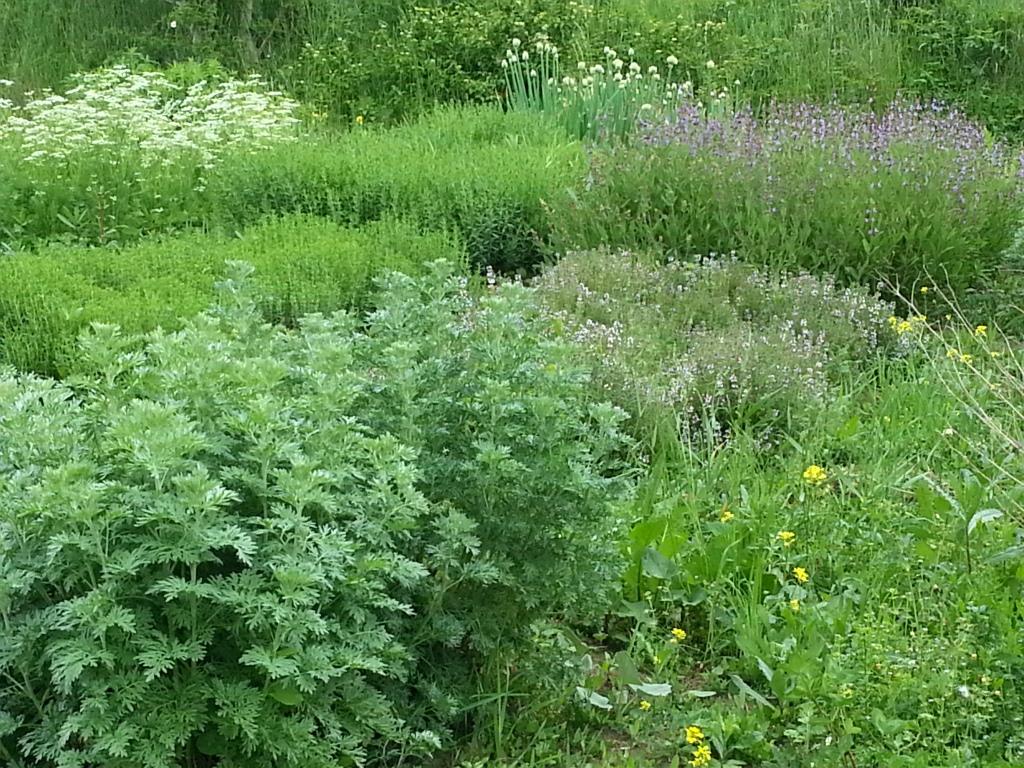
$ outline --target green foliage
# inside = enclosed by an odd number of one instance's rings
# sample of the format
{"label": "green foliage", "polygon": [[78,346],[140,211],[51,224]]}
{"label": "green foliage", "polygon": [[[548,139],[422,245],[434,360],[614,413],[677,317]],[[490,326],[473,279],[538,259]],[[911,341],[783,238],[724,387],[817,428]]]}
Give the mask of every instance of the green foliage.
{"label": "green foliage", "polygon": [[897,22],[906,39],[906,49],[909,53],[911,78],[909,85],[917,91],[962,104],[973,114],[980,116],[991,129],[1004,134],[1021,135],[1024,130],[1024,112],[1018,90],[1024,74],[1024,10],[1019,4],[1000,0],[984,3],[949,0],[944,3],[915,5],[904,9]]}
{"label": "green foliage", "polygon": [[[955,364],[975,395],[983,389],[968,365],[946,359],[939,344],[929,350],[872,367],[866,374],[846,375],[810,424],[790,430],[788,443],[768,453],[750,435],[738,434],[724,447],[656,451],[632,512],[636,524],[621,542],[629,561],[623,575],[623,602],[576,676],[580,686],[597,676],[608,711],[588,705],[584,722],[567,704],[558,727],[521,741],[528,765],[656,768],[695,750],[684,737],[686,727],[698,726],[713,754],[712,766],[758,765],[772,768],[849,763],[907,768],[1017,765],[1024,756],[1020,601],[1024,560],[1005,553],[1020,537],[1019,461],[997,467],[988,458],[1005,455],[998,421],[984,423],[942,380]],[[633,671],[673,685],[669,696],[617,695]],[[977,356],[979,373],[1001,376],[1004,357],[985,363]],[[607,745],[609,734],[631,747],[629,759]],[[979,465],[977,474],[959,472],[965,461]],[[943,479],[923,484],[920,473],[926,470]],[[970,532],[971,567],[964,547],[967,527]],[[995,392],[989,410],[1005,398]],[[976,513],[997,507],[1004,515]],[[806,473],[815,464],[823,474]]]}
{"label": "green foliage", "polygon": [[429,750],[443,732],[487,655],[529,638],[532,621],[556,613],[577,619],[602,611],[616,569],[611,502],[623,486],[616,457],[626,445],[617,428],[623,414],[590,399],[586,374],[573,361],[572,345],[552,334],[524,288],[512,286],[474,301],[445,265],[436,265],[425,279],[390,276],[364,326],[348,313],[307,316],[295,330],[264,324],[243,265],[234,265],[217,307],[175,333],[155,332],[136,353],[131,340],[105,325],[82,343],[82,374],[66,385],[7,372],[0,376],[0,605],[4,621],[0,634],[0,749],[9,763],[167,767],[200,765],[333,768]]}
{"label": "green foliage", "polygon": [[365,305],[373,277],[390,268],[414,273],[435,258],[459,261],[461,249],[443,234],[420,234],[410,225],[386,220],[360,229],[348,229],[327,221],[301,217],[287,217],[253,226],[237,239],[197,234],[152,239],[123,249],[52,245],[34,253],[20,253],[0,259],[0,361],[24,370],[43,373],[68,372],[80,364],[75,351],[76,338],[94,322],[115,324],[132,333],[180,327],[183,321],[208,306],[214,295],[214,284],[226,261],[244,259],[258,267],[255,280],[261,292],[258,306],[266,319],[294,323],[303,314]]}
{"label": "green foliage", "polygon": [[415,122],[385,131],[358,130],[346,135],[305,142],[229,162],[209,181],[210,218],[229,229],[270,213],[299,211],[325,216],[344,223],[361,223],[393,214],[429,228],[457,231],[474,263],[509,271],[532,268],[541,260],[549,232],[546,204],[562,195],[581,168],[581,149],[555,126],[530,114],[509,115],[492,108],[443,109]]}

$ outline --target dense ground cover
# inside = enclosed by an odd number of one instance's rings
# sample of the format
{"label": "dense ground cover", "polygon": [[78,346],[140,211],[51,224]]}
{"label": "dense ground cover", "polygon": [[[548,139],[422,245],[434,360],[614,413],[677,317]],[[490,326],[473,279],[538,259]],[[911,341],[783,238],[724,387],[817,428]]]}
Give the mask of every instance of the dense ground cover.
{"label": "dense ground cover", "polygon": [[1021,11],[1010,2],[838,0],[820,3],[701,0],[682,9],[653,2],[489,2],[415,6],[240,0],[105,7],[63,0],[64,24],[42,26],[30,0],[0,1],[0,72],[18,80],[0,93],[0,762],[21,768],[375,767],[976,766],[1024,766],[1024,389],[1020,84]]}

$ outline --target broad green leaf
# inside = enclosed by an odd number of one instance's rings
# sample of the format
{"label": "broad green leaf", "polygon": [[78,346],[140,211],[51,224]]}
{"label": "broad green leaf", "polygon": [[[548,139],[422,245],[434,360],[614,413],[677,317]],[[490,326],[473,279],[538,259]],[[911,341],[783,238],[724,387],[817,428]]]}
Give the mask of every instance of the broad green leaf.
{"label": "broad green leaf", "polygon": [[859,416],[855,415],[847,420],[837,431],[836,435],[839,440],[845,440],[855,436],[858,430],[859,430],[860,422]]}
{"label": "broad green leaf", "polygon": [[648,696],[657,697],[665,697],[670,695],[672,690],[671,685],[666,683],[645,683],[647,684],[632,685],[628,686],[633,690]]}
{"label": "broad green leaf", "polygon": [[677,566],[668,558],[652,547],[648,547],[644,552],[642,560],[642,570],[645,575],[654,578],[663,579],[668,579],[674,576],[678,571]]}
{"label": "broad green leaf", "polygon": [[271,697],[282,704],[289,706],[296,706],[302,703],[304,696],[295,686],[279,681],[271,685],[268,692]]}
{"label": "broad green leaf", "polygon": [[611,710],[612,706],[608,698],[594,691],[590,691],[582,687],[576,687],[577,695],[586,703],[596,708],[604,710]]}
{"label": "broad green leaf", "polygon": [[731,673],[730,679],[740,692],[740,693],[749,697],[757,703],[761,705],[774,709],[774,706],[767,699],[752,688],[737,675]]}
{"label": "broad green leaf", "polygon": [[973,515],[969,521],[967,530],[969,536],[979,524],[985,524],[1001,518],[1003,515],[1002,511],[994,508],[980,510]]}
{"label": "broad green leaf", "polygon": [[626,684],[637,684],[641,682],[642,677],[635,663],[629,654],[625,651],[619,651],[614,655],[615,666],[620,680]]}

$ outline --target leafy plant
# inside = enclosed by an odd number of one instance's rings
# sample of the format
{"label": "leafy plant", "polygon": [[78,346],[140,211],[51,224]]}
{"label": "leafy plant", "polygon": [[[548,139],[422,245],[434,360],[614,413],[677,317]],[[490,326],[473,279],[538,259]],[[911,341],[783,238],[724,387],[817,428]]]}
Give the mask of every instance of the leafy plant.
{"label": "leafy plant", "polygon": [[174,333],[155,331],[139,351],[112,326],[100,326],[82,345],[82,374],[68,385],[5,371],[0,380],[0,609],[3,619],[1,750],[8,761],[57,765],[188,766],[337,766],[436,749],[474,673],[498,647],[511,651],[538,617],[565,612],[581,617],[599,610],[614,573],[609,504],[624,486],[616,456],[625,444],[617,428],[623,414],[589,399],[585,373],[573,364],[571,346],[551,334],[523,288],[511,286],[478,300],[441,264],[426,279],[392,276],[363,328],[347,313],[308,316],[294,330],[263,324],[244,266],[234,265],[215,309]]}
{"label": "leafy plant", "polygon": [[569,188],[582,163],[581,150],[558,127],[529,115],[508,115],[492,107],[443,109],[400,127],[385,131],[361,130],[342,136],[331,136],[255,156],[237,156],[210,179],[204,218],[229,230],[267,215],[293,211],[325,216],[346,224],[357,224],[386,217],[401,217],[433,230],[447,229],[459,235],[473,264],[508,271],[529,271],[542,260],[551,231],[546,208]]}

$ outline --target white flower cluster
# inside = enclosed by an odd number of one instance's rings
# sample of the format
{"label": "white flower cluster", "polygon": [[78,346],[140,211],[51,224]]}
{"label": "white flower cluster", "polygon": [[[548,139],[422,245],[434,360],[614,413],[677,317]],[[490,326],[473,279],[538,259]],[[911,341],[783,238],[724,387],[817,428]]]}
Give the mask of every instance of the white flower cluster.
{"label": "white flower cluster", "polygon": [[134,72],[122,66],[75,76],[74,86],[63,95],[46,92],[21,106],[11,105],[0,112],[0,141],[14,147],[26,163],[62,163],[84,155],[105,154],[113,162],[130,153],[142,167],[174,164],[184,156],[194,157],[202,167],[211,168],[225,151],[238,149],[255,151],[271,144],[296,138],[296,103],[279,92],[267,90],[258,76],[212,84],[203,81],[184,90],[158,72]]}

